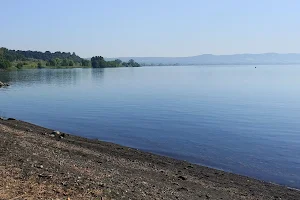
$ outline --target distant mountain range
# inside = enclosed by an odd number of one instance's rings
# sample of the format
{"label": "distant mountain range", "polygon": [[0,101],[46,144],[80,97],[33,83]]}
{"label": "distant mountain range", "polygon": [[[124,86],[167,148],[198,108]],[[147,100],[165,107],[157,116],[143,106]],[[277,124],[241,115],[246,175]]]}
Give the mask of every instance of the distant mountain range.
{"label": "distant mountain range", "polygon": [[206,65],[229,64],[243,65],[248,64],[300,64],[300,53],[278,54],[280,53],[266,53],[262,54],[245,54],[223,55],[219,55],[205,54],[196,56],[186,57],[128,57],[110,58],[106,58],[106,60],[110,60],[119,59],[126,62],[131,59],[132,59],[141,64],[146,65],[199,65],[197,64]]}

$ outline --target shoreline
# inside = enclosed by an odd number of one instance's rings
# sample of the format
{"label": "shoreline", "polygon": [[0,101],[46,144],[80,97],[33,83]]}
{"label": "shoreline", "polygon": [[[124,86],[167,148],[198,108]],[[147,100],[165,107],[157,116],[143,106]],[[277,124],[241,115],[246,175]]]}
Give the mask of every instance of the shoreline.
{"label": "shoreline", "polygon": [[107,142],[85,138],[64,133],[53,135],[52,130],[14,119],[8,120],[0,120],[0,179],[4,181],[0,185],[0,199],[35,199],[39,198],[56,199],[147,199],[274,199],[300,199],[300,193],[299,189],[294,189],[219,170],[206,167],[167,157],[141,151],[131,148]]}

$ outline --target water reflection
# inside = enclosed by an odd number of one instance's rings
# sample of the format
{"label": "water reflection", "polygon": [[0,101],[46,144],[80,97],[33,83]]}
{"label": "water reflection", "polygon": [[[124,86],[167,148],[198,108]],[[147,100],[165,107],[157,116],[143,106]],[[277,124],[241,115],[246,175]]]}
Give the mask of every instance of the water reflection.
{"label": "water reflection", "polygon": [[1,81],[9,83],[13,85],[23,85],[30,86],[36,84],[42,84],[59,86],[68,85],[72,85],[74,86],[80,84],[84,80],[91,80],[97,82],[101,81],[104,73],[104,69],[77,69],[45,69],[23,70],[7,72],[0,72],[0,79]]}
{"label": "water reflection", "polygon": [[89,71],[90,73],[91,80],[94,82],[98,82],[102,80],[104,76],[104,70],[106,69],[102,69],[101,68],[97,69],[92,69]]}

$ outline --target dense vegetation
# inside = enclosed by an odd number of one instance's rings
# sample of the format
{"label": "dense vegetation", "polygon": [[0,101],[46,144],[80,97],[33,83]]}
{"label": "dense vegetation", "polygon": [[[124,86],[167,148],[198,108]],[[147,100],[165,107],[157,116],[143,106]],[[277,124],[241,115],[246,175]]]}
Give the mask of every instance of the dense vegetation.
{"label": "dense vegetation", "polygon": [[91,58],[91,64],[93,68],[98,68],[115,67],[140,67],[140,64],[137,63],[133,60],[132,59],[127,62],[123,62],[119,59],[117,59],[113,61],[105,61],[103,57],[101,56],[96,56]]}
{"label": "dense vegetation", "polygon": [[0,48],[0,69],[6,69],[10,67],[11,67],[11,63],[9,61],[5,56],[5,50],[4,48]]}
{"label": "dense vegetation", "polygon": [[102,56],[94,56],[91,60],[83,59],[74,53],[64,52],[58,52],[52,53],[49,51],[43,52],[35,51],[31,51],[9,50],[5,48],[0,48],[0,69],[17,69],[40,68],[55,68],[78,67],[92,67],[96,68],[117,67],[139,67],[140,65],[132,60],[128,62],[123,62],[119,59],[112,61],[105,61]]}

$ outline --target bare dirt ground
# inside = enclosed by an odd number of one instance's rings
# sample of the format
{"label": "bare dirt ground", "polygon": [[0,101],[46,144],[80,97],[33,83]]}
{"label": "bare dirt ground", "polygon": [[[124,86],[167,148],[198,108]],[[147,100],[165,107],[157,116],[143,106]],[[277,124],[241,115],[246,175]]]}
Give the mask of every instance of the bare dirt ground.
{"label": "bare dirt ground", "polygon": [[97,199],[101,200],[116,199],[185,199],[189,200],[196,199],[222,199],[226,200],[243,199],[252,200],[287,199],[300,200],[300,191],[221,171],[204,167],[173,159],[139,151],[134,149],[110,143],[87,139],[67,134],[62,138],[53,135],[51,130],[20,121],[14,120],[0,120],[0,199],[28,200],[35,199]]}

